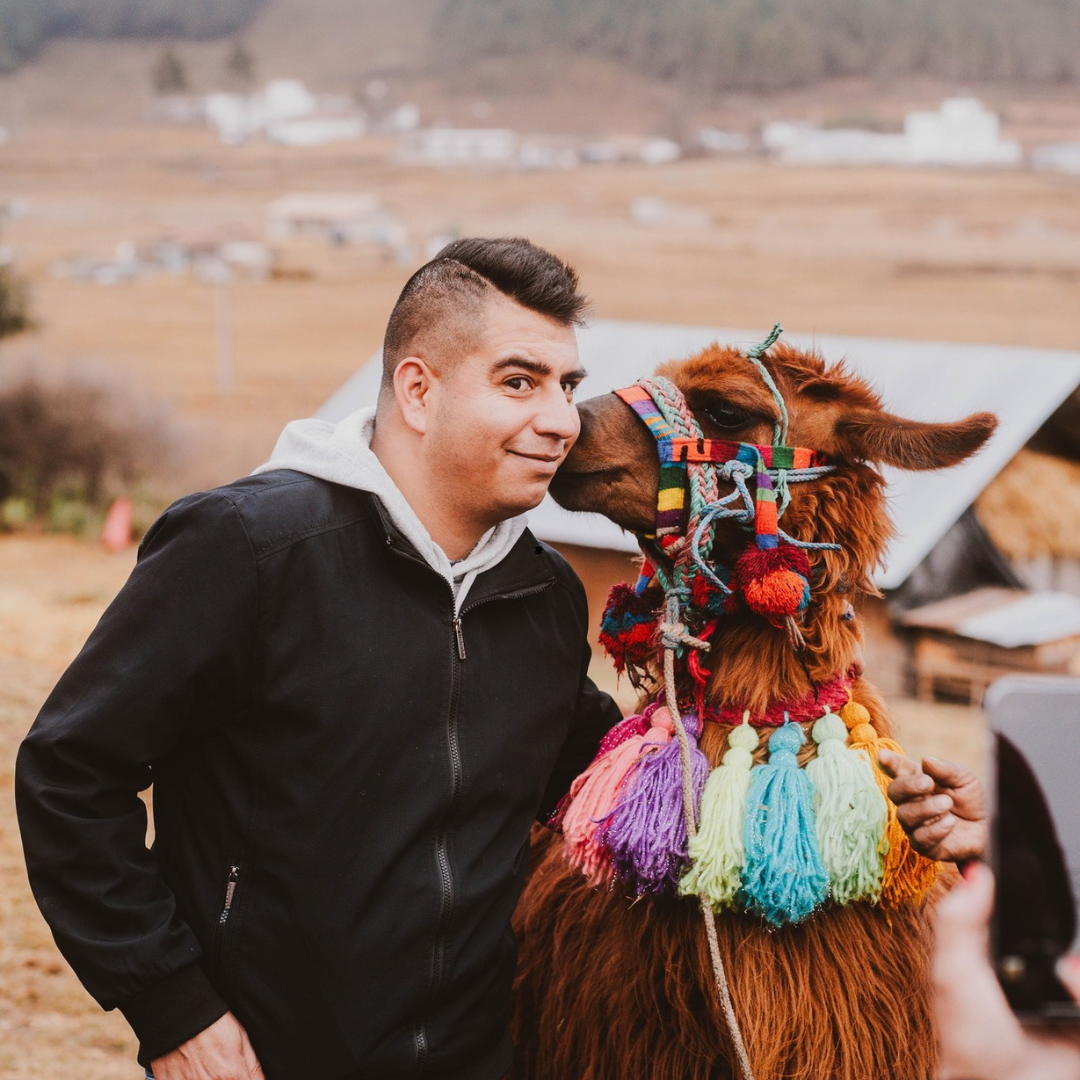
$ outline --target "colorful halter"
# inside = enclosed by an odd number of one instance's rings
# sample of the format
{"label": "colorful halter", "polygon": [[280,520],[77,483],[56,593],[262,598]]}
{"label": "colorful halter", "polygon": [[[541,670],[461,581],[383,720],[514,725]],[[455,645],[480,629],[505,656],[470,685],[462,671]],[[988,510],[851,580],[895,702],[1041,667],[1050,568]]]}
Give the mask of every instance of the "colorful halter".
{"label": "colorful halter", "polygon": [[[616,395],[632,408],[656,439],[660,463],[660,474],[655,537],[685,533],[688,518],[686,496],[689,465],[741,463],[754,472],[755,480],[755,528],[759,548],[776,547],[778,543],[775,476],[783,471],[786,481],[818,478],[828,469],[827,456],[813,450],[776,444],[764,445],[680,436],[664,416],[657,402],[665,399],[683,407],[680,411],[697,427],[696,420],[687,408],[680,392],[669,380],[658,378],[642,379],[635,385],[613,391]],[[812,470],[813,476],[801,475]]]}
{"label": "colorful halter", "polygon": [[[790,483],[819,479],[833,469],[822,453],[785,444],[788,422],[786,403],[760,357],[782,332],[778,323],[765,341],[747,352],[747,360],[757,367],[776,402],[778,414],[771,446],[707,439],[680,390],[666,378],[652,377],[614,392],[634,410],[656,440],[660,463],[655,533],[637,536],[646,561],[635,588],[615,587],[602,619],[601,640],[620,672],[626,669],[637,684],[657,657],[657,645],[674,648],[679,658],[688,653],[689,671],[700,687],[705,681],[697,654],[706,649],[705,641],[721,614],[748,609],[787,631],[795,648],[802,648],[800,620],[810,602],[810,568],[806,550],[838,550],[838,544],[801,541],[783,532],[778,522],[788,504]],[[727,519],[754,533],[754,542],[732,567],[721,566],[713,554],[716,526]],[[661,617],[657,636],[658,589],[663,596],[666,618]],[[719,481],[731,482],[733,491],[721,496]]]}

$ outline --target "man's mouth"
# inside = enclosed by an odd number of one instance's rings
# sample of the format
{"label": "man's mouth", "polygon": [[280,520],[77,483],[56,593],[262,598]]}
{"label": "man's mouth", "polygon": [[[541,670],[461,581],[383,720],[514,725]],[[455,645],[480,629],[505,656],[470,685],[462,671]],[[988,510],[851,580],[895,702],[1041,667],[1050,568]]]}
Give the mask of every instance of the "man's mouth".
{"label": "man's mouth", "polygon": [[539,463],[547,465],[558,465],[563,460],[564,454],[560,453],[556,454],[532,453],[528,453],[520,451],[509,450],[508,452],[514,455]]}

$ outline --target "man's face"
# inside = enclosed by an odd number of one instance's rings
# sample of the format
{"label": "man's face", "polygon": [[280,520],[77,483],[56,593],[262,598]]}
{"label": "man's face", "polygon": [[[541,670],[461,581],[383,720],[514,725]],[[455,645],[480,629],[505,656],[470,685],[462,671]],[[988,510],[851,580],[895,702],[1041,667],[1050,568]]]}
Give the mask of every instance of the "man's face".
{"label": "man's face", "polygon": [[426,441],[429,466],[438,478],[441,491],[456,506],[489,525],[537,507],[578,434],[579,418],[571,398],[584,373],[580,366],[574,329],[523,307],[499,293],[489,295],[480,316],[485,325],[470,353],[445,368],[432,387],[434,398]]}

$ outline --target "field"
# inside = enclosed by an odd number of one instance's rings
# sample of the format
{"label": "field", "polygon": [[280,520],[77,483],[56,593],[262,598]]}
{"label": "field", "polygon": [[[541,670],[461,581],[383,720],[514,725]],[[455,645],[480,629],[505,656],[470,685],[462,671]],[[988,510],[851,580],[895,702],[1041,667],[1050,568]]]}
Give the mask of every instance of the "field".
{"label": "field", "polygon": [[[311,238],[281,248],[284,278],[233,285],[235,391],[220,395],[215,386],[216,290],[187,277],[164,276],[108,287],[53,276],[53,263],[82,256],[110,257],[118,243],[173,235],[259,238],[268,200],[292,190],[372,191],[402,220],[419,244],[436,233],[525,234],[576,264],[598,317],[767,327],[778,318],[793,330],[1074,348],[1080,329],[1080,179],[1022,171],[797,170],[758,159],[691,159],[663,168],[613,166],[554,173],[438,172],[399,166],[386,142],[297,153],[260,144],[224,149],[205,130],[68,118],[47,102],[0,152],[0,200],[24,203],[24,213],[4,223],[2,240],[33,284],[39,331],[0,345],[0,376],[31,368],[51,377],[75,373],[113,383],[133,400],[160,409],[183,452],[173,493],[231,480],[261,462],[287,419],[309,414],[377,348],[392,301],[411,269],[366,248],[337,248]],[[121,1018],[101,1015],[56,952],[26,888],[11,800],[14,749],[49,690],[125,577],[133,556],[108,556],[88,542],[50,536],[0,537],[0,1076],[7,1080],[135,1077],[133,1041]],[[897,704],[909,748],[982,763],[981,720],[975,712]],[[1026,142],[1080,132],[1080,110],[1058,96],[1029,94],[1010,105],[1008,130]],[[652,229],[632,222],[628,208],[641,195],[705,212],[707,227]],[[824,112],[844,108],[852,88],[837,88],[806,107]]]}

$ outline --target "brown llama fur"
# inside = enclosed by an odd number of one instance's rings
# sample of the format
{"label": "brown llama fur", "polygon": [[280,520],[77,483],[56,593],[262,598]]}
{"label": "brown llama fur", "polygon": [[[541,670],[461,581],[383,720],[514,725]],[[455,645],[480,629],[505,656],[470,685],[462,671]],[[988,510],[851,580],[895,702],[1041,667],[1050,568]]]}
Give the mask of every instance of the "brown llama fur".
{"label": "brown llama fur", "polygon": [[[720,1080],[737,1077],[731,1043],[718,1001],[699,906],[688,899],[629,897],[619,883],[597,890],[563,860],[560,836],[538,827],[534,832],[530,874],[515,916],[520,951],[511,1022],[519,1053],[514,1075],[519,1080]],[[707,655],[709,702],[762,712],[769,701],[799,699],[815,683],[861,663],[859,623],[843,618],[860,593],[873,592],[871,577],[890,535],[882,478],[872,463],[885,462],[906,468],[939,468],[956,463],[979,448],[993,430],[994,418],[982,413],[954,424],[921,424],[889,415],[867,385],[815,355],[778,344],[765,360],[784,397],[792,420],[788,442],[828,453],[838,468],[822,480],[794,486],[782,527],[799,539],[841,543],[841,552],[809,552],[815,573],[812,602],[805,619],[806,655],[797,657],[784,634],[749,614],[721,619]],[[829,904],[801,925],[776,930],[743,913],[723,913],[716,922],[736,1011],[756,1080],[928,1080],[934,1074],[934,1043],[927,989],[930,933],[925,904],[891,908],[859,903],[841,907]],[[653,439],[621,401],[609,395],[582,404],[582,434],[551,490],[567,508],[599,510],[624,527],[648,532],[655,512],[658,470]],[[737,350],[713,346],[689,360],[662,365],[659,371],[678,385],[708,436],[760,443],[770,442],[777,408],[759,376]],[[895,735],[884,703],[874,688],[859,676],[851,689],[881,735]],[[719,765],[731,726],[708,723],[699,744],[712,766]],[[717,536],[716,556],[729,566],[746,545],[747,535],[730,523]],[[800,758],[814,754],[810,739]]]}

